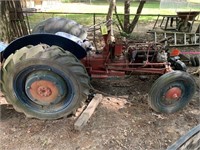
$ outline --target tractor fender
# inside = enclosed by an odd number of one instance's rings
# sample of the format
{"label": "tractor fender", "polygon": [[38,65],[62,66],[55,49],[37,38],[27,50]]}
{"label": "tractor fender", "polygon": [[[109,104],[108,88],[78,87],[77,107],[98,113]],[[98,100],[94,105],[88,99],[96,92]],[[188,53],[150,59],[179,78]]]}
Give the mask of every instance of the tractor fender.
{"label": "tractor fender", "polygon": [[78,59],[80,59],[84,58],[87,54],[84,48],[82,47],[77,43],[69,39],[68,38],[53,34],[30,34],[32,35],[27,35],[19,38],[10,43],[1,53],[1,62],[4,58],[5,60],[9,55],[13,53],[17,50],[25,46],[30,45],[36,45],[42,43],[46,44],[51,46],[54,45],[58,46],[65,50],[70,52],[75,55]]}

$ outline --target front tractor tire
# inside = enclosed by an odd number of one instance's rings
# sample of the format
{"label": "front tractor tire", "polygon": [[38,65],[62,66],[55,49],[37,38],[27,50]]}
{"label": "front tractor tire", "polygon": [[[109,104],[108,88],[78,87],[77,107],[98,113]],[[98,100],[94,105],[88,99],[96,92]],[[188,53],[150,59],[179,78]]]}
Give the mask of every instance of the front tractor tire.
{"label": "front tractor tire", "polygon": [[158,78],[153,85],[149,93],[148,102],[152,109],[158,112],[165,113],[172,113],[176,112],[186,106],[192,98],[195,92],[196,88],[195,80],[186,72],[180,71],[174,71],[167,73]]}
{"label": "front tractor tire", "polygon": [[34,46],[30,46],[24,47],[9,56],[6,60],[3,66],[2,71],[2,77],[1,88],[8,102],[11,103],[16,110],[23,113],[28,117],[32,118],[45,119],[56,119],[67,116],[73,113],[79,107],[84,103],[87,98],[89,94],[90,87],[89,78],[84,66],[80,62],[74,55],[69,52],[64,50],[57,46],[49,46],[42,44]]}

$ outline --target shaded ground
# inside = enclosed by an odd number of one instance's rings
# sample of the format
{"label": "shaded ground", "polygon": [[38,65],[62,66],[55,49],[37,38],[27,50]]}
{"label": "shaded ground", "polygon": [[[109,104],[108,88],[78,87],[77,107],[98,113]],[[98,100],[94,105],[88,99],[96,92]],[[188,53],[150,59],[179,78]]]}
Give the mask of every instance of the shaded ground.
{"label": "shaded ground", "polygon": [[152,84],[157,77],[155,76],[149,76],[145,81],[141,81],[137,75],[124,80],[93,80],[92,83],[95,88],[109,94],[116,95],[120,97],[106,96],[95,112],[89,122],[81,132],[78,132],[73,129],[74,117],[51,121],[46,121],[26,118],[23,114],[17,113],[12,106],[5,104],[1,100],[1,114],[0,137],[1,144],[0,149],[10,150],[15,149],[25,150],[30,149],[50,149],[85,150],[104,150],[111,149],[109,150],[122,149],[124,150],[129,149],[165,149],[188,131],[199,123],[200,110],[199,109],[199,98],[197,94],[186,108],[174,114],[159,114],[153,111],[147,104],[147,94]]}

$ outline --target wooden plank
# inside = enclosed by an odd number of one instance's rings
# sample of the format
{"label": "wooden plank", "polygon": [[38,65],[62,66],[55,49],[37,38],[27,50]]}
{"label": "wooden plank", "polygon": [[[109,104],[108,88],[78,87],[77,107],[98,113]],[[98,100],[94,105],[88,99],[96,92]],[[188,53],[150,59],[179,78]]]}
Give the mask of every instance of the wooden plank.
{"label": "wooden plank", "polygon": [[82,129],[87,123],[90,117],[91,117],[99,103],[100,103],[103,97],[102,98],[102,94],[96,94],[92,100],[87,107],[76,121],[74,125],[74,129],[79,131],[83,130]]}

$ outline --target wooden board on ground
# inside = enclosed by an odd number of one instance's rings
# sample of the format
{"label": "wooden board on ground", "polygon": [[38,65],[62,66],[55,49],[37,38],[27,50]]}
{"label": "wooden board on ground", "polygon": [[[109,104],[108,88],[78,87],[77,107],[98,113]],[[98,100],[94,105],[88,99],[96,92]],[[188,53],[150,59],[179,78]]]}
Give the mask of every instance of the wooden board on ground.
{"label": "wooden board on ground", "polygon": [[79,131],[83,130],[82,129],[87,123],[90,117],[91,117],[99,103],[100,103],[103,97],[102,98],[102,94],[96,94],[92,100],[87,107],[76,121],[74,125],[74,129]]}

